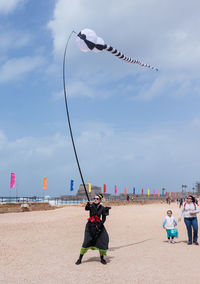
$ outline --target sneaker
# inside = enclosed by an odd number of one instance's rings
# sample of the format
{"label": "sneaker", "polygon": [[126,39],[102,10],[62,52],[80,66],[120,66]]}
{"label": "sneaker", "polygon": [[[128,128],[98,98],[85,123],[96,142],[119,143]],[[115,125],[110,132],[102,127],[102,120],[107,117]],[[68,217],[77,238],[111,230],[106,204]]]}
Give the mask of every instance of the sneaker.
{"label": "sneaker", "polygon": [[200,244],[197,242],[193,242],[193,244],[198,245]]}
{"label": "sneaker", "polygon": [[186,243],[189,245],[192,245],[192,243],[190,242]]}
{"label": "sneaker", "polygon": [[175,244],[175,241],[174,240],[170,241],[173,243],[171,244]]}
{"label": "sneaker", "polygon": [[171,243],[171,240],[168,240],[168,243]]}

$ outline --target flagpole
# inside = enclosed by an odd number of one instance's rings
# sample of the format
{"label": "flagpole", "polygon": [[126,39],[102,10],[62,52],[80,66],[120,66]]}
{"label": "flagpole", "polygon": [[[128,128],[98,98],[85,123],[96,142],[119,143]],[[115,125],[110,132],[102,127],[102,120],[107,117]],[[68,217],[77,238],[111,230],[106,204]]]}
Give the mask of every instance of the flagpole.
{"label": "flagpole", "polygon": [[16,201],[17,203],[18,191],[18,184],[16,182]]}

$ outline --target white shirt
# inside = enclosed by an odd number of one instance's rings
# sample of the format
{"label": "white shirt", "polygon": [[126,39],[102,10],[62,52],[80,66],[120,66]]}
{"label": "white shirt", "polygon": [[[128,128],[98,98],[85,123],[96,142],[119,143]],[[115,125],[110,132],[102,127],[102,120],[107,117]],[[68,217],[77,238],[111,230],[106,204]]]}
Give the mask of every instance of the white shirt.
{"label": "white shirt", "polygon": [[174,217],[172,216],[170,217],[167,215],[164,220],[163,223],[163,227],[165,227],[167,229],[173,229],[177,223]]}
{"label": "white shirt", "polygon": [[[196,213],[197,213],[199,213],[200,211],[197,204],[192,203],[194,202],[190,203],[187,203],[187,202],[183,204],[180,210],[179,215],[179,217],[180,219],[183,214],[184,216],[184,218],[189,218],[196,217]],[[195,214],[193,215],[189,213],[194,212],[195,212]]]}

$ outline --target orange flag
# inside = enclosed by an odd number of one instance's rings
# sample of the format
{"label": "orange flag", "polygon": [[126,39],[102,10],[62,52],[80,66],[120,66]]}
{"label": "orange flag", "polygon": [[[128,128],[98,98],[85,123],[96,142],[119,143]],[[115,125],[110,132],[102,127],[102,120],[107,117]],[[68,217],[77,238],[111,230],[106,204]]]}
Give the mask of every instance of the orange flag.
{"label": "orange flag", "polygon": [[126,196],[127,192],[127,187],[125,185],[125,190],[124,191]]}
{"label": "orange flag", "polygon": [[43,190],[46,190],[47,188],[47,178],[45,177],[43,177]]}

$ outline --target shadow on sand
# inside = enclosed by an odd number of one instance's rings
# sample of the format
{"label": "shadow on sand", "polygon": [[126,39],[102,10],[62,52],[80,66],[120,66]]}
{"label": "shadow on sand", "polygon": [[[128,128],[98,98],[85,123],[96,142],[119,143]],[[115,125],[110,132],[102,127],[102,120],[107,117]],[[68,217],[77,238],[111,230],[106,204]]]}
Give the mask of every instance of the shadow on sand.
{"label": "shadow on sand", "polygon": [[[114,247],[109,248],[109,251],[113,251],[119,249],[131,246],[143,243],[151,240],[152,239],[148,239],[138,242],[125,245]],[[82,263],[92,262],[96,261],[94,262],[100,262],[100,257],[92,257],[86,260],[83,260]],[[109,263],[113,257],[111,256],[106,256],[106,260],[108,264]]]}
{"label": "shadow on sand", "polygon": [[129,244],[116,247],[113,247],[109,248],[109,251],[113,251],[119,249],[131,246],[143,243],[151,240],[152,239],[148,239],[138,242]]}
{"label": "shadow on sand", "polygon": [[[82,263],[93,262],[100,262],[100,257],[92,257],[86,260],[83,260]],[[113,257],[109,256],[105,256],[107,257],[105,258],[107,263],[111,263],[110,262]]]}
{"label": "shadow on sand", "polygon": [[[186,243],[188,243],[186,240],[182,241],[184,240],[179,241],[175,239],[175,244],[182,243],[188,244]],[[168,240],[164,240],[166,241],[163,241],[163,243],[168,243]]]}

